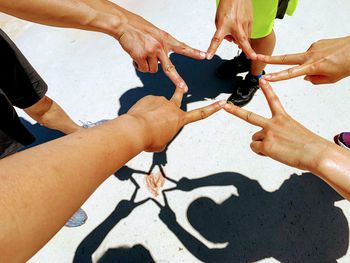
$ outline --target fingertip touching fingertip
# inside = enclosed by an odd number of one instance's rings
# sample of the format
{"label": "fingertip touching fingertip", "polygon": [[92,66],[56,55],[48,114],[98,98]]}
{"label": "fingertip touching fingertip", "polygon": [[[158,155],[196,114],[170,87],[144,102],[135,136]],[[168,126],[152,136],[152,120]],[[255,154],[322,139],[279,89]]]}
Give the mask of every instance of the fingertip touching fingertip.
{"label": "fingertip touching fingertip", "polygon": [[222,100],[218,102],[219,106],[222,108],[227,104],[226,100]]}
{"label": "fingertip touching fingertip", "polygon": [[208,52],[206,56],[207,60],[211,60],[213,58],[213,54],[209,53]]}
{"label": "fingertip touching fingertip", "polygon": [[264,78],[260,78],[259,82],[260,80],[260,84],[265,85],[267,84],[267,82]]}
{"label": "fingertip touching fingertip", "polygon": [[227,111],[229,111],[233,109],[234,104],[231,102],[227,102],[226,104],[225,102],[224,109]]}
{"label": "fingertip touching fingertip", "polygon": [[257,60],[258,57],[256,53],[251,53],[249,57],[250,57],[250,60]]}
{"label": "fingertip touching fingertip", "polygon": [[207,53],[202,51],[200,51],[199,54],[201,58],[205,59],[207,57]]}

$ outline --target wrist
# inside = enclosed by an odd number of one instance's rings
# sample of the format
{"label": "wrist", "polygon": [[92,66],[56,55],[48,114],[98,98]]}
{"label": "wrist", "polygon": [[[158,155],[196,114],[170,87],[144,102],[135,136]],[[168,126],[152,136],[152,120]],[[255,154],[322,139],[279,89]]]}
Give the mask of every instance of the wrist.
{"label": "wrist", "polygon": [[319,140],[313,141],[305,145],[304,146],[302,150],[298,155],[300,156],[299,162],[300,166],[299,168],[304,169],[302,170],[307,170],[315,174],[318,174],[321,166],[323,165],[326,160],[328,156],[328,150],[332,145],[332,143],[323,138],[319,137]]}
{"label": "wrist", "polygon": [[125,144],[127,144],[129,149],[136,155],[143,151],[147,146],[147,140],[145,134],[146,134],[144,126],[140,122],[137,118],[128,114],[124,114],[108,123],[115,129],[114,133],[116,137],[122,137]]}
{"label": "wrist", "polygon": [[139,150],[140,152],[145,150],[146,149],[147,149],[150,144],[149,133],[149,131],[146,126],[147,126],[145,122],[142,118],[139,118],[127,113],[118,118],[124,118],[126,124],[128,135],[132,137],[132,141],[136,146]]}
{"label": "wrist", "polygon": [[127,24],[128,20],[126,15],[120,10],[113,10],[113,12],[101,12],[97,14],[95,19],[91,21],[90,26],[90,27],[95,28],[95,30],[109,35],[117,39],[121,38],[120,37],[123,33],[123,29],[126,24]]}
{"label": "wrist", "polygon": [[321,177],[326,180],[329,179],[330,175],[332,176],[336,173],[341,171],[340,170],[344,169],[349,173],[350,164],[349,163],[350,156],[350,152],[347,150],[335,144],[330,143],[330,144],[321,156],[313,172]]}

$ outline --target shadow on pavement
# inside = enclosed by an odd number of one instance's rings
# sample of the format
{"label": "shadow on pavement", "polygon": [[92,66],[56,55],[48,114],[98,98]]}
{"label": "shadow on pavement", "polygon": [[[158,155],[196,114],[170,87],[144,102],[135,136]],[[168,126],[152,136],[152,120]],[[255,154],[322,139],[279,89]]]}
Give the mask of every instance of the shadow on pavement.
{"label": "shadow on pavement", "polygon": [[[293,175],[277,190],[273,192],[266,192],[257,181],[252,180],[241,174],[230,172],[224,172],[196,179],[183,178],[177,181],[169,179],[176,183],[176,187],[162,191],[166,201],[165,207],[151,198],[138,202],[133,202],[139,186],[135,185],[135,191],[130,200],[122,200],[110,216],[90,233],[80,244],[75,253],[74,262],[92,262],[92,256],[109,232],[123,219],[127,217],[139,206],[152,199],[160,209],[159,217],[168,228],[192,255],[204,262],[253,262],[266,258],[272,257],[282,262],[334,262],[346,254],[348,248],[349,228],[346,218],[341,209],[335,206],[334,202],[344,199],[325,183],[310,173],[306,173],[300,176]],[[239,196],[233,195],[220,204],[207,197],[202,197],[192,202],[188,207],[187,216],[189,222],[204,238],[213,243],[227,243],[227,247],[220,249],[211,249],[195,237],[177,222],[175,214],[168,203],[166,193],[173,191],[190,191],[203,187],[218,187],[231,185],[237,188]],[[115,249],[108,250],[101,258],[110,260],[105,262],[143,262],[144,256],[152,254],[143,247],[140,253],[130,261],[126,253],[110,253]],[[120,173],[122,180],[131,179],[133,174],[147,174],[136,170],[124,166]]]}
{"label": "shadow on pavement", "polygon": [[199,187],[232,185],[237,188],[239,196],[232,196],[219,205],[211,199],[206,197],[202,197],[192,202],[187,211],[187,218],[191,225],[205,238],[214,243],[228,243],[226,247],[221,249],[211,249],[193,236],[177,223],[175,215],[168,206],[161,207],[160,218],[177,237],[191,254],[204,262],[255,262],[262,259],[272,257],[281,262],[334,262],[346,254],[348,248],[349,234],[349,227],[346,218],[341,209],[335,206],[334,202],[344,199],[321,180],[309,173],[305,173],[301,176],[293,175],[283,183],[279,189],[273,192],[266,192],[258,182],[237,173],[225,172],[194,180],[183,178],[178,182],[177,187],[165,191],[179,190],[190,191]]}

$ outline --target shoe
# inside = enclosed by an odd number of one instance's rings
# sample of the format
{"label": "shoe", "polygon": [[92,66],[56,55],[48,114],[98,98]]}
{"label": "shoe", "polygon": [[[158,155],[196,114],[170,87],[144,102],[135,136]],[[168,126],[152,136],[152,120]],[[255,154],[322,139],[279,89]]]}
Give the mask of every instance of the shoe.
{"label": "shoe", "polygon": [[65,225],[67,227],[78,227],[84,224],[85,224],[86,221],[88,217],[85,211],[81,208],[79,208],[75,213],[67,222]]}
{"label": "shoe", "polygon": [[[249,73],[245,77],[244,81],[243,79],[238,82],[238,86],[237,87],[227,101],[228,103],[232,103],[237,106],[242,107],[248,104],[252,99],[256,91],[260,88],[259,83],[259,78],[254,76]],[[263,75],[266,73],[264,72],[261,74]]]}
{"label": "shoe", "polygon": [[82,125],[83,128],[91,128],[96,126],[101,125],[109,121],[110,120],[104,119],[101,120],[96,122],[92,122],[88,121],[86,122],[80,121]]}
{"label": "shoe", "polygon": [[342,132],[334,137],[334,142],[338,145],[348,150],[350,150],[350,132]]}
{"label": "shoe", "polygon": [[223,63],[217,68],[215,72],[217,77],[221,79],[230,79],[234,78],[237,74],[247,72],[250,70],[251,62],[242,51],[241,53],[232,59],[228,60]]}

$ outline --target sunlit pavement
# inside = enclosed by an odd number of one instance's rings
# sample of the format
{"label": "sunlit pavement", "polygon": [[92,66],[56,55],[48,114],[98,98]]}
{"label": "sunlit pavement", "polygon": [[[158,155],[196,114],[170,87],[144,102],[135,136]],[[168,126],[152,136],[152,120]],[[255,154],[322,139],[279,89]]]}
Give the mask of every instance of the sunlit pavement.
{"label": "sunlit pavement", "polygon": [[[256,155],[249,148],[251,136],[257,129],[222,111],[207,120],[187,126],[170,145],[166,153],[157,154],[143,153],[128,163],[117,176],[112,176],[82,205],[89,217],[85,225],[74,229],[63,228],[30,262],[114,262],[201,262],[348,262],[350,204],[342,199],[314,176]],[[113,38],[97,33],[53,28],[5,20],[1,24],[13,37],[16,43],[49,85],[48,95],[59,103],[75,121],[96,121],[115,117],[125,112],[133,103],[146,94],[170,95],[174,88],[161,72],[155,75],[136,73],[130,58]],[[350,78],[332,85],[314,86],[301,78],[272,84],[287,111],[304,125],[329,140],[336,134],[350,129],[349,114],[350,106]],[[295,15],[276,22],[275,28],[278,39],[275,55],[305,51],[311,43],[319,39],[343,36],[350,33],[349,19],[350,4],[347,0],[324,1],[301,0]],[[215,1],[122,0],[118,4],[141,15],[187,44],[206,51],[214,31]],[[184,99],[184,108],[191,109],[206,105],[213,100],[227,98],[233,84],[216,79],[213,72],[222,59],[228,59],[237,53],[237,47],[224,42],[213,61],[196,61],[172,54],[171,59],[190,87],[189,95]],[[146,190],[145,175],[152,167],[157,172],[161,166],[168,179],[164,186],[165,192],[152,200],[141,202],[153,196]],[[260,90],[247,108],[269,117],[269,110]],[[23,111],[18,113],[39,133],[50,132],[39,128]],[[277,71],[284,67],[268,66],[267,71]]]}

